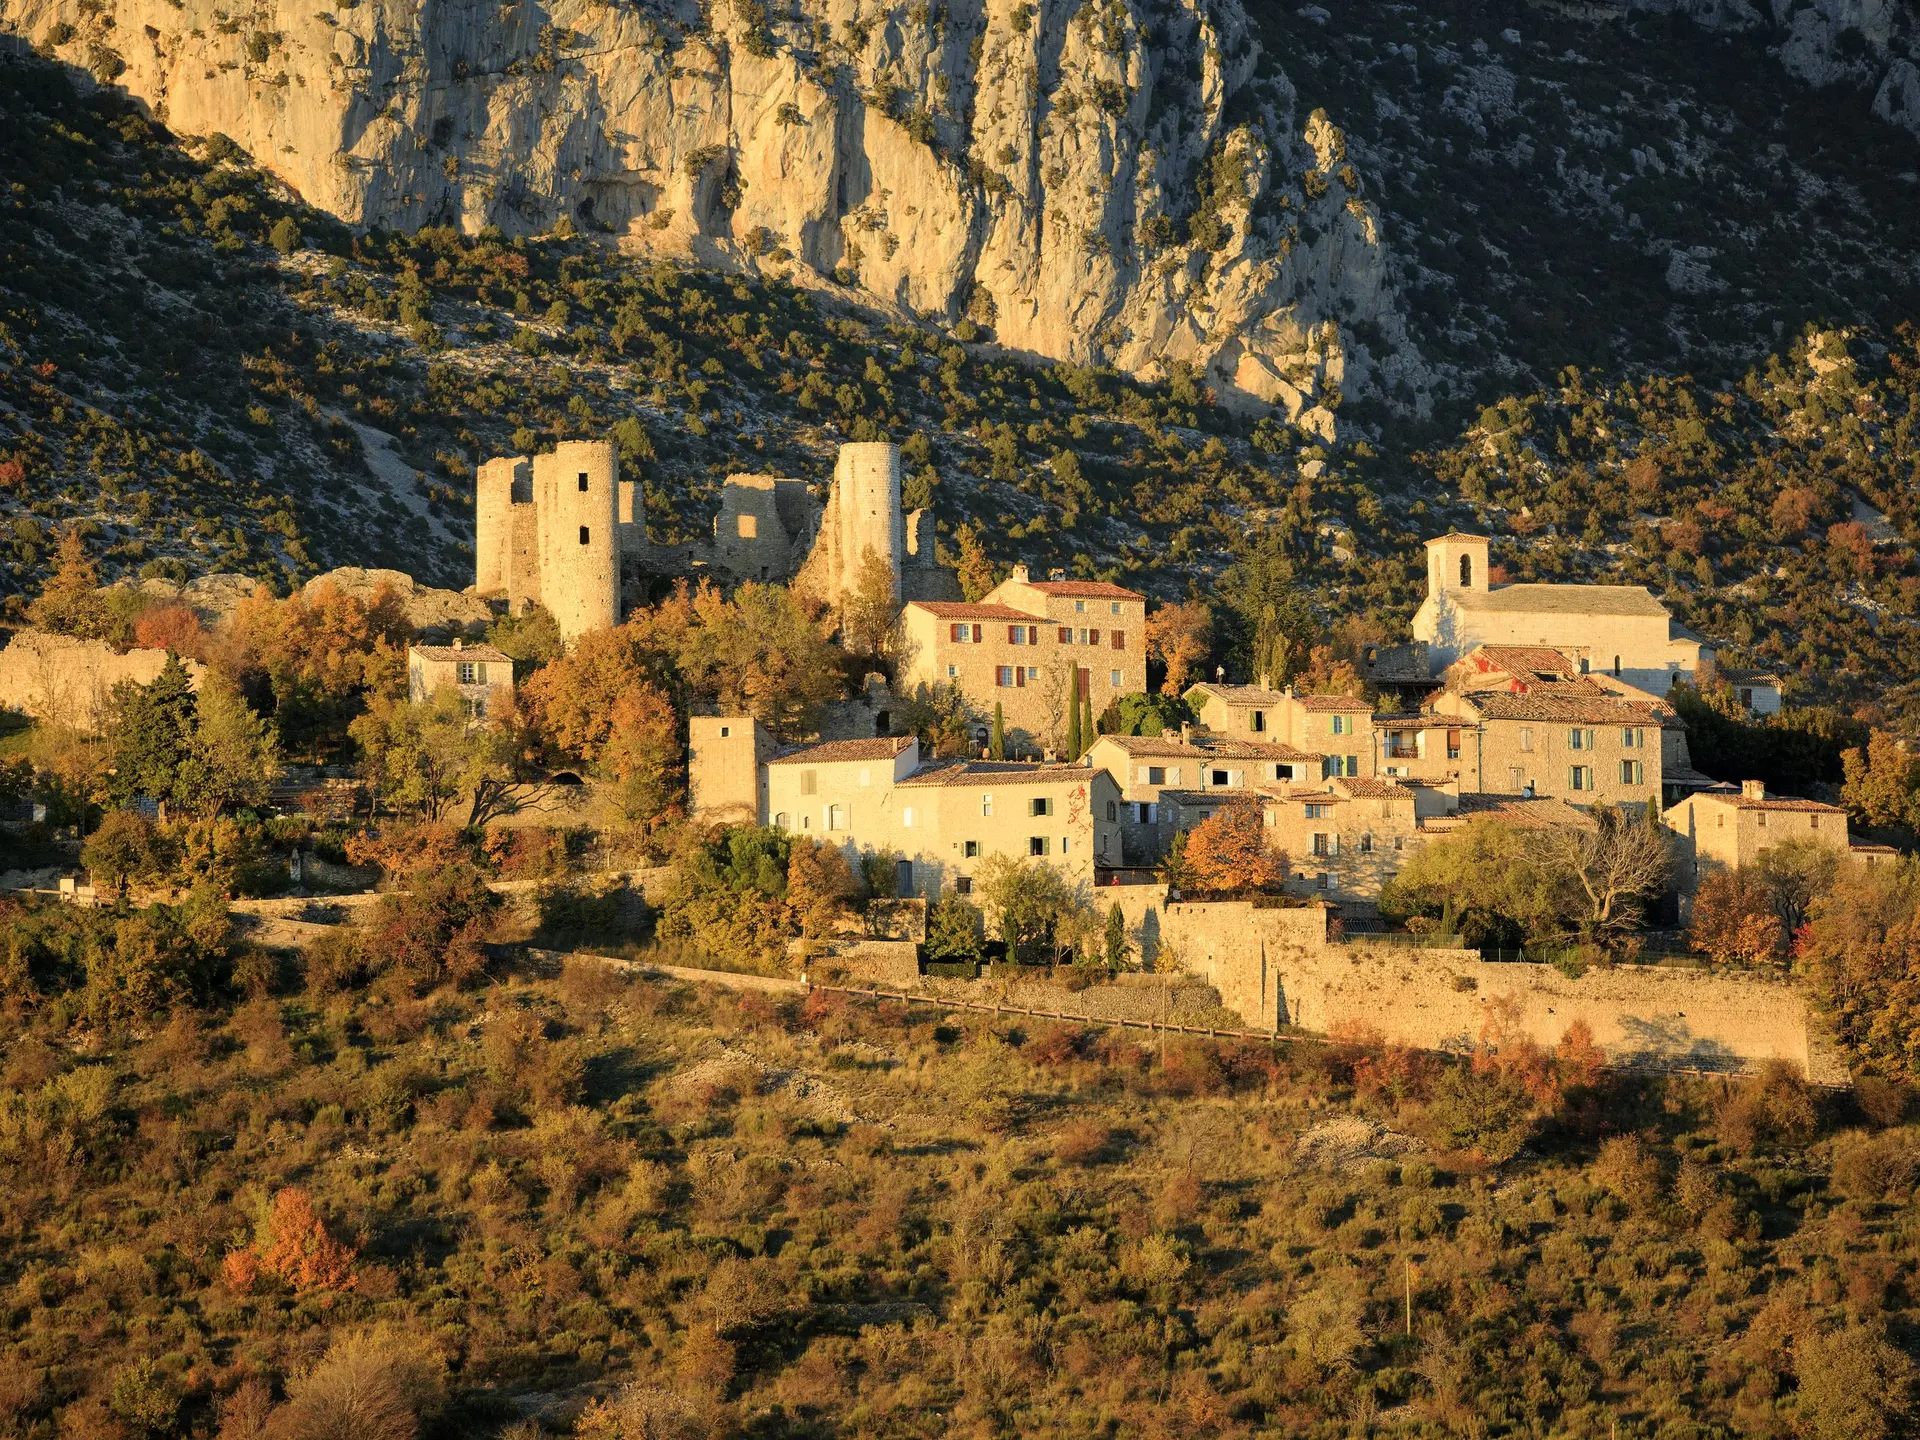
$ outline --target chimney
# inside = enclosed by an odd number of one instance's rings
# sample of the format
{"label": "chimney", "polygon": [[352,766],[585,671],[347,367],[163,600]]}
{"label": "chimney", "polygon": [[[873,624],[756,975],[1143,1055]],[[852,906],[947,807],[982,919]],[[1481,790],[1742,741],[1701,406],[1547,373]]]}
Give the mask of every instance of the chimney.
{"label": "chimney", "polygon": [[452,649],[456,651],[462,650],[463,646],[463,638],[457,635],[452,639]]}
{"label": "chimney", "polygon": [[1193,737],[1193,726],[1191,722],[1182,722],[1180,729],[1180,738],[1183,745],[1191,746],[1194,742]]}
{"label": "chimney", "polygon": [[1261,672],[1258,677],[1258,688],[1263,691],[1271,690],[1269,673]]}
{"label": "chimney", "polygon": [[1013,582],[1021,584],[1030,583],[1028,566],[1023,563],[1012,566],[1010,578]]}
{"label": "chimney", "polygon": [[1746,800],[1763,801],[1766,797],[1765,781],[1748,779],[1742,782],[1742,798]]}

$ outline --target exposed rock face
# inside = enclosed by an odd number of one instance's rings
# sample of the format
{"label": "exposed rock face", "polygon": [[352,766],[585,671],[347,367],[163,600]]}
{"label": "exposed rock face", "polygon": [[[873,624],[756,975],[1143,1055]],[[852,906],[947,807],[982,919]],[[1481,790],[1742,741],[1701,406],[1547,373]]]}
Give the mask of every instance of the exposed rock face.
{"label": "exposed rock face", "polygon": [[510,233],[543,232],[564,219],[641,251],[852,284],[867,298],[928,317],[977,320],[1009,349],[1156,376],[1182,361],[1203,370],[1229,400],[1278,404],[1311,429],[1331,431],[1328,391],[1391,393],[1404,409],[1425,409],[1428,377],[1394,306],[1379,225],[1334,127],[1296,114],[1294,89],[1261,55],[1238,0],[968,0],[864,14],[853,0],[804,0],[774,17],[760,0],[715,0],[705,22],[695,5],[656,0],[637,6],[559,0],[548,10],[460,1],[340,0],[336,9],[272,0],[238,24],[211,0],[0,0],[5,24],[38,42],[65,37],[59,53],[123,84],[183,134],[227,133],[310,201],[355,224],[497,226]]}

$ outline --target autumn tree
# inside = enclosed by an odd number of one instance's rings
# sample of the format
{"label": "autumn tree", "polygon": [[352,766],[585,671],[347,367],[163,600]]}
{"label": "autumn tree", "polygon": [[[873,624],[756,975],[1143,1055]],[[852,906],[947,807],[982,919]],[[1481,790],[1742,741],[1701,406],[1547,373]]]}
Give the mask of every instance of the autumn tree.
{"label": "autumn tree", "polygon": [[1591,811],[1592,827],[1561,826],[1545,833],[1541,851],[1556,868],[1564,928],[1584,939],[1604,939],[1638,928],[1648,907],[1665,890],[1671,867],[1671,847],[1667,835],[1651,811],[1642,818],[1617,807],[1603,806]]}
{"label": "autumn tree", "polygon": [[855,657],[878,659],[891,653],[899,607],[894,574],[888,560],[869,545],[863,550],[850,593],[844,598],[840,612],[840,629],[844,648]]}
{"label": "autumn tree", "polygon": [[42,629],[83,639],[106,639],[111,619],[108,603],[99,590],[98,570],[77,527],[68,526],[62,534],[54,565],[38,597],[28,607],[29,618]]}
{"label": "autumn tree", "polygon": [[1879,730],[1873,731],[1865,747],[1847,749],[1842,756],[1844,780],[1841,796],[1853,819],[1863,827],[1920,830],[1920,757],[1894,736]]}
{"label": "autumn tree", "polygon": [[1254,801],[1228,802],[1188,833],[1183,860],[1185,885],[1198,894],[1224,894],[1248,891],[1276,891],[1283,887],[1290,871],[1288,856],[1267,846],[1262,806]]}
{"label": "autumn tree", "polygon": [[1809,921],[1796,946],[1799,960],[1841,1044],[1869,1071],[1909,1083],[1920,1081],[1920,937],[1920,863],[1908,858],[1895,865],[1850,865],[1840,871],[1831,890],[1813,902]]}
{"label": "autumn tree", "polygon": [[506,716],[476,723],[459,692],[445,689],[423,702],[406,702],[377,696],[371,710],[351,723],[350,734],[363,750],[365,771],[386,802],[432,823],[450,816],[455,802],[466,797],[465,828],[476,829],[510,808],[511,793],[517,781],[521,747]]}
{"label": "autumn tree", "polygon": [[1693,902],[1688,935],[1694,948],[1720,962],[1751,965],[1774,959],[1784,952],[1786,935],[1763,879],[1750,867],[1712,869],[1701,877]]}
{"label": "autumn tree", "polygon": [[786,902],[802,936],[811,939],[832,934],[858,888],[851,867],[839,848],[803,837],[796,837],[791,844],[787,869]]}
{"label": "autumn tree", "polygon": [[1048,963],[1071,949],[1089,909],[1085,896],[1054,867],[1044,863],[1024,862],[1002,853],[987,857],[976,875],[976,890],[997,935],[1006,946],[1009,959],[1026,964]]}
{"label": "autumn tree", "polygon": [[[1213,621],[1211,611],[1205,600],[1191,599],[1156,608],[1147,618],[1147,644],[1149,656],[1161,661],[1166,671],[1161,690],[1164,695],[1178,697],[1201,676],[1201,668],[1211,650]],[[1124,733],[1149,733],[1141,730]]]}
{"label": "autumn tree", "polygon": [[327,582],[284,600],[275,600],[264,587],[240,604],[211,652],[211,663],[246,692],[270,697],[271,716],[282,743],[295,753],[317,755],[346,741],[349,723],[377,696],[396,701],[407,694],[406,649],[414,634],[399,595],[384,586],[367,603]]}
{"label": "autumn tree", "polygon": [[1764,850],[1758,857],[1754,867],[1787,937],[1795,934],[1806,919],[1814,901],[1832,887],[1842,858],[1837,848],[1809,836],[1798,836]]}
{"label": "autumn tree", "polygon": [[955,568],[964,599],[970,602],[979,602],[997,586],[998,580],[995,568],[984,546],[981,526],[972,522],[960,524],[955,533],[958,552]]}
{"label": "autumn tree", "polygon": [[781,739],[798,739],[814,732],[825,705],[843,693],[844,679],[838,651],[828,643],[817,620],[793,593],[783,587],[747,582],[729,599],[705,579],[694,590],[681,583],[672,596],[651,611],[637,611],[630,622],[642,642],[670,659],[677,688],[674,697],[682,710],[697,701],[723,713],[752,715]]}

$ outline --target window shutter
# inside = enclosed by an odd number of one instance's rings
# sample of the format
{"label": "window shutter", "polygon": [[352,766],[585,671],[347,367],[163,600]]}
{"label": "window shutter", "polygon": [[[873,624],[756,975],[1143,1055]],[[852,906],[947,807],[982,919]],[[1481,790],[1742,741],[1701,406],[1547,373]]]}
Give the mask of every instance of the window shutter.
{"label": "window shutter", "polygon": [[1058,642],[1062,644],[1072,644],[1072,628],[1067,626],[1060,626],[1058,629]]}
{"label": "window shutter", "polygon": [[950,637],[951,641],[958,643],[964,642],[964,628],[961,624],[955,623],[950,626]]}
{"label": "window shutter", "polygon": [[1121,651],[1125,649],[1125,632],[1121,630],[1113,630],[1111,634],[1111,645],[1114,650]]}
{"label": "window shutter", "polygon": [[1089,633],[1089,644],[1095,646],[1100,645],[1101,633],[1098,629],[1092,629]]}

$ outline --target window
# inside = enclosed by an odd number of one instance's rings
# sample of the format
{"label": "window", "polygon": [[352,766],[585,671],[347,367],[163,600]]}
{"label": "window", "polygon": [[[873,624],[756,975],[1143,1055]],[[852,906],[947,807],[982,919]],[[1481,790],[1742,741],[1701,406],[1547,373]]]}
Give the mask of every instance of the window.
{"label": "window", "polygon": [[1112,670],[1110,673],[1110,687],[1117,689],[1123,685],[1122,672],[1118,670]]}
{"label": "window", "polygon": [[1522,767],[1509,767],[1509,793],[1520,793],[1524,788],[1524,771]]}
{"label": "window", "polygon": [[757,538],[757,516],[743,514],[736,517],[736,530],[738,538]]}
{"label": "window", "polygon": [[1222,769],[1215,769],[1210,772],[1210,783],[1216,787],[1228,787],[1231,783],[1230,772]]}
{"label": "window", "polygon": [[1618,654],[1613,657],[1612,672],[1615,678],[1619,678],[1621,674],[1622,668],[1621,658]]}
{"label": "window", "polygon": [[457,666],[457,683],[464,685],[470,685],[476,682],[476,666],[470,662],[460,662]]}
{"label": "window", "polygon": [[1265,731],[1265,716],[1263,711],[1254,710],[1249,713],[1249,726],[1250,730],[1257,733]]}
{"label": "window", "polygon": [[1330,891],[1334,888],[1332,877],[1328,872],[1320,872],[1316,878],[1316,885],[1319,890]]}
{"label": "window", "polygon": [[1030,802],[1030,816],[1048,816],[1054,813],[1054,801],[1047,797],[1035,797]]}
{"label": "window", "polygon": [[1151,802],[1140,802],[1135,805],[1135,818],[1137,823],[1144,824],[1153,824],[1157,822],[1157,805]]}
{"label": "window", "polygon": [[1529,727],[1523,727],[1520,732],[1519,739],[1519,749],[1523,752],[1531,752],[1533,748],[1533,730]]}
{"label": "window", "polygon": [[1767,822],[1767,814],[1763,811],[1757,815],[1757,824],[1759,828],[1766,828]]}
{"label": "window", "polygon": [[1016,666],[1016,683],[1021,686],[1031,681],[1037,681],[1039,677],[1038,667],[1026,667],[1022,674]]}
{"label": "window", "polygon": [[981,813],[983,817],[991,817],[993,813],[993,797],[991,793],[984,793],[981,799]]}
{"label": "window", "polygon": [[1109,823],[1117,823],[1117,802],[1111,801],[1106,802],[1107,819]]}
{"label": "window", "polygon": [[1119,615],[1121,611],[1119,602],[1115,601],[1110,603],[1110,613],[1114,615]]}
{"label": "window", "polygon": [[1370,832],[1361,834],[1358,847],[1361,853],[1366,854],[1372,853],[1373,847],[1373,838]]}
{"label": "window", "polygon": [[[1086,628],[1081,628],[1076,631],[1075,643],[1085,645],[1089,643],[1089,632]],[[1097,643],[1097,632],[1091,632],[1096,638],[1095,643]]]}
{"label": "window", "polygon": [[784,831],[788,829],[788,815],[784,812],[777,812],[772,818],[773,826],[777,829]]}
{"label": "window", "polygon": [[1097,628],[1088,630],[1088,644],[1096,647],[1100,645],[1101,641],[1101,632]]}
{"label": "window", "polygon": [[1044,857],[1050,853],[1050,842],[1048,837],[1040,836],[1032,836],[1029,840],[1029,855],[1035,857]]}
{"label": "window", "polygon": [[1743,708],[1750,710],[1753,708],[1753,691],[1749,688],[1742,688],[1739,692],[1739,702]]}
{"label": "window", "polygon": [[800,780],[800,794],[805,795],[812,795],[817,794],[817,772],[813,770],[802,770]]}
{"label": "window", "polygon": [[730,737],[730,726],[722,725],[718,731],[719,738],[725,739]]}
{"label": "window", "polygon": [[1348,717],[1337,714],[1331,717],[1331,733],[1337,735],[1349,734],[1349,726]]}
{"label": "window", "polygon": [[1062,626],[1057,629],[1057,641],[1062,644],[1071,644],[1073,640],[1073,627]]}
{"label": "window", "polygon": [[1593,790],[1592,768],[1587,766],[1575,766],[1569,768],[1569,786],[1571,790],[1578,792]]}
{"label": "window", "polygon": [[915,813],[913,807],[906,807],[902,813],[902,823],[904,828],[913,828],[915,821]]}
{"label": "window", "polygon": [[1016,667],[1006,666],[999,666],[996,670],[996,686],[1003,688],[1010,688],[1014,686],[1015,672]]}
{"label": "window", "polygon": [[1322,832],[1315,832],[1312,837],[1312,853],[1319,857],[1327,857],[1331,852],[1329,834]]}
{"label": "window", "polygon": [[1332,811],[1332,806],[1327,804],[1309,803],[1304,806],[1305,818],[1310,820],[1328,818]]}
{"label": "window", "polygon": [[828,831],[838,831],[845,828],[845,807],[838,804],[831,804],[826,807],[825,818],[825,826]]}
{"label": "window", "polygon": [[1396,835],[1393,842],[1393,847],[1395,851],[1401,851],[1404,847],[1404,837]]}
{"label": "window", "polygon": [[1451,729],[1446,732],[1447,755],[1448,760],[1456,760],[1460,758],[1461,752],[1461,732],[1456,729]]}
{"label": "window", "polygon": [[955,886],[957,893],[964,895],[972,893],[972,878],[964,875],[955,878]]}
{"label": "window", "polygon": [[1125,631],[1116,629],[1110,632],[1111,638],[1111,648],[1117,651],[1124,651],[1125,647]]}
{"label": "window", "polygon": [[1154,785],[1162,785],[1166,783],[1166,772],[1165,767],[1149,766],[1146,770],[1147,783]]}
{"label": "window", "polygon": [[577,488],[579,493],[588,493],[590,487],[589,476],[587,472],[578,472],[577,477]]}
{"label": "window", "polygon": [[1588,674],[1590,670],[1589,659],[1583,655],[1578,662],[1578,673],[1584,676]]}
{"label": "window", "polygon": [[1568,748],[1575,751],[1590,750],[1594,748],[1594,732],[1590,729],[1573,728],[1568,731]]}
{"label": "window", "polygon": [[586,546],[590,544],[590,527],[583,525],[578,529],[578,543],[582,546]]}
{"label": "window", "polygon": [[1620,765],[1620,784],[1628,786],[1638,786],[1643,784],[1643,767],[1642,762],[1630,760],[1621,760]]}
{"label": "window", "polygon": [[1470,588],[1472,583],[1472,558],[1469,554],[1460,556],[1459,568],[1460,586],[1464,588]]}
{"label": "window", "polygon": [[1075,613],[1084,613],[1085,609],[1085,602],[1077,599],[1074,603]]}
{"label": "window", "polygon": [[1026,627],[1022,625],[1008,625],[1007,630],[1008,643],[1012,645],[1021,645],[1025,643]]}

